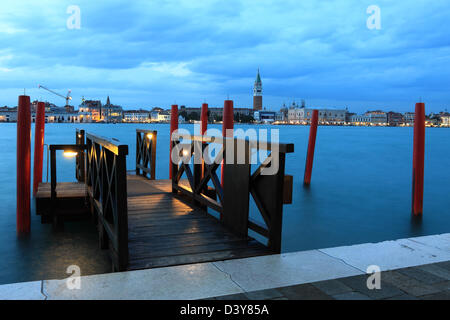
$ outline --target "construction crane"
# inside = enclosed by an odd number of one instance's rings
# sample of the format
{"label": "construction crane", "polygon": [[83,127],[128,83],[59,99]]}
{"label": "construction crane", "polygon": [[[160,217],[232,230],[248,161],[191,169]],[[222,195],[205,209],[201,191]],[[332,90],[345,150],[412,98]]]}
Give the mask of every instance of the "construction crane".
{"label": "construction crane", "polygon": [[71,90],[68,91],[67,96],[64,96],[50,89],[46,88],[46,87],[39,84],[38,87],[39,88],[41,88],[54,94],[65,99],[66,101],[66,107],[69,106],[69,100],[72,100],[72,97],[70,96],[71,92]]}

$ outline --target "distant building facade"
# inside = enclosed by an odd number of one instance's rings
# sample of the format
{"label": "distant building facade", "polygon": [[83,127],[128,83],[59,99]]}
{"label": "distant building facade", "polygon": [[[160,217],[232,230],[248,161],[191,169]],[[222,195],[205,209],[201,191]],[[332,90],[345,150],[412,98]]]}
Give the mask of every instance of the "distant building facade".
{"label": "distant building facade", "polygon": [[398,126],[402,125],[404,121],[403,116],[401,113],[393,112],[391,111],[387,113],[387,122],[389,126]]}
{"label": "distant building facade", "polygon": [[276,121],[276,117],[277,113],[273,111],[269,111],[262,110],[258,111],[255,111],[254,113],[254,117],[255,121],[263,123],[272,123]]}
{"label": "distant building facade", "polygon": [[125,110],[127,111],[123,111],[123,122],[131,123],[135,123],[150,122],[150,112],[145,110]]}
{"label": "distant building facade", "polygon": [[[345,124],[347,110],[343,109],[333,108],[322,108],[318,109],[319,113],[319,123],[324,124],[336,125],[340,125]],[[311,108],[301,107],[295,106],[295,102],[288,110],[288,121],[291,123],[301,123],[305,124],[310,122],[312,117],[313,112],[315,109]]]}
{"label": "distant building facade", "polygon": [[101,121],[102,119],[101,114],[102,116],[102,105],[100,100],[85,100],[83,97],[82,102],[82,103],[83,104],[79,105],[79,112],[83,112],[90,113],[91,115],[92,121],[97,122]]}
{"label": "distant building facade", "polygon": [[150,113],[150,117],[152,122],[169,122],[171,118],[171,115],[169,111],[165,111],[161,109],[161,111],[157,110],[153,111]]}
{"label": "distant building facade", "polygon": [[413,126],[415,121],[415,113],[413,112],[407,112],[403,114],[404,120],[404,124],[408,126]]}
{"label": "distant building facade", "polygon": [[450,114],[448,113],[442,113],[440,116],[440,125],[446,127],[450,127]]}
{"label": "distant building facade", "polygon": [[386,125],[387,123],[387,115],[385,112],[377,110],[378,111],[367,111],[365,114],[361,115],[356,115],[352,116],[351,121],[352,125],[376,125],[374,126],[381,125]]}

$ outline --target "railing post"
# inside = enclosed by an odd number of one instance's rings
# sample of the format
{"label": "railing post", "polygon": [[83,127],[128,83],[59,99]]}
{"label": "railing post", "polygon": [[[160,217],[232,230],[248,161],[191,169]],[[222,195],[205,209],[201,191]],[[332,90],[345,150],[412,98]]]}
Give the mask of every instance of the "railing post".
{"label": "railing post", "polygon": [[107,232],[104,225],[104,221],[106,213],[106,205],[105,200],[107,192],[107,179],[105,162],[107,161],[105,152],[103,151],[103,147],[94,141],[97,162],[100,164],[100,168],[98,168],[96,174],[99,181],[99,202],[101,206],[101,213],[98,214],[99,245],[101,249],[108,249],[108,239]]}
{"label": "railing post", "polygon": [[116,171],[117,195],[116,193],[117,201],[117,212],[118,216],[117,227],[118,253],[118,271],[123,271],[127,269],[129,256],[128,247],[128,222],[127,199],[127,185],[126,162],[126,156],[128,152],[127,146],[121,145],[116,159]]}
{"label": "railing post", "polygon": [[140,174],[140,169],[138,165],[140,164],[141,153],[142,151],[141,142],[142,138],[141,136],[141,132],[137,131],[136,132],[136,171],[136,175],[139,176]]}
{"label": "railing post", "polygon": [[[86,182],[85,158],[85,151],[81,151],[77,154],[76,159],[76,179],[80,182]],[[77,130],[76,133],[76,144],[80,145],[81,144],[86,144],[85,135],[85,131],[83,130]]]}
{"label": "railing post", "polygon": [[151,141],[150,139],[151,149],[151,165],[150,163],[151,170],[151,174],[150,178],[151,180],[155,180],[156,178],[156,153],[157,135],[157,131],[153,131]]}
{"label": "railing post", "polygon": [[[172,174],[170,178],[172,181],[172,193],[175,194],[178,192],[176,188],[173,187],[178,184],[177,177],[176,179],[178,172],[178,163],[174,163],[171,158],[170,158],[170,166],[171,170],[170,170]],[[177,143],[177,141],[172,141],[172,139],[170,140],[171,150],[171,155],[169,156],[171,157],[173,148]]]}
{"label": "railing post", "polygon": [[282,226],[284,191],[285,163],[285,153],[279,153],[279,169],[277,174],[273,176],[273,182],[276,187],[275,189],[276,191],[274,195],[273,209],[271,219],[271,225],[269,231],[269,237],[268,246],[273,252],[277,253],[281,253],[282,237]]}
{"label": "railing post", "polygon": [[224,160],[223,173],[223,192],[224,196],[223,213],[221,216],[222,222],[227,228],[241,236],[248,236],[249,203],[250,179],[251,173],[250,150],[249,141],[245,141],[245,164],[238,164],[237,159],[243,155],[238,155],[239,150],[237,140],[233,138],[234,156],[233,163],[227,163],[225,158]]}

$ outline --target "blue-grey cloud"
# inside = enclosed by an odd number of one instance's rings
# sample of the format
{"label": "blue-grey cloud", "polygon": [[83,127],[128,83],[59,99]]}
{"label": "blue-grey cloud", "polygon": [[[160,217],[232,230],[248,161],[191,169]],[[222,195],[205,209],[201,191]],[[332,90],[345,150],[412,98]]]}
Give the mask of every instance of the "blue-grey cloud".
{"label": "blue-grey cloud", "polygon": [[[347,106],[358,113],[375,106],[384,106],[403,111],[413,108],[414,101],[422,97],[433,112],[446,108],[450,101],[447,87],[450,79],[450,42],[448,20],[450,9],[446,1],[397,1],[345,0],[315,1],[223,0],[199,1],[182,0],[122,1],[54,1],[8,2],[0,4],[0,104],[16,104],[17,97],[10,93],[20,94],[25,86],[33,97],[62,102],[36,88],[39,82],[62,92],[72,88],[75,103],[82,97],[104,99],[109,94],[115,102],[129,108],[157,106],[167,106],[174,102],[194,106],[206,99],[213,105],[221,105],[228,94],[240,106],[251,106],[251,88],[258,66],[262,73],[266,107],[276,109],[294,99],[306,99],[308,105]],[[373,3],[381,8],[382,30],[368,30],[366,8]],[[74,4],[81,8],[81,30],[66,29],[67,7]]]}

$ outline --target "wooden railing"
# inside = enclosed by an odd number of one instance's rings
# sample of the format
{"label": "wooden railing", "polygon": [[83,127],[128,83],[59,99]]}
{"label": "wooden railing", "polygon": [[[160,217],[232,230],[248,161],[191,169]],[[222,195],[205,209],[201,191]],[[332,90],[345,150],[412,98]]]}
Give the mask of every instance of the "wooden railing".
{"label": "wooden railing", "polygon": [[[77,181],[81,182],[85,182],[85,154],[84,149],[83,151],[77,154],[76,159],[76,168],[75,166],[76,172],[76,177]],[[76,145],[85,145],[85,130],[76,129]]]}
{"label": "wooden railing", "polygon": [[93,212],[98,220],[98,226],[100,245],[101,249],[110,249],[113,266],[116,271],[121,271],[126,270],[128,263],[128,223],[127,200],[127,186],[126,157],[128,154],[128,145],[118,145],[106,139],[96,136],[90,134],[86,134],[87,158],[87,176],[86,183],[88,187],[88,191],[91,201],[91,207]]}
{"label": "wooden railing", "polygon": [[[267,247],[275,253],[281,252],[282,221],[283,204],[290,203],[292,191],[292,177],[285,175],[285,162],[286,154],[294,151],[294,144],[277,144],[265,143],[240,139],[196,136],[190,138],[191,144],[179,144],[182,137],[174,134],[171,142],[174,149],[187,151],[187,156],[180,152],[184,159],[178,163],[173,163],[172,189],[174,193],[180,192],[192,198],[193,201],[210,208],[220,213],[220,220],[223,225],[236,234],[247,237],[249,228],[267,239]],[[203,150],[212,143],[219,144],[220,150],[213,161],[207,159],[209,164],[201,163],[193,150]],[[266,159],[255,171],[251,171],[251,153],[253,149],[260,150],[266,150],[270,153]],[[250,194],[254,200],[259,212],[263,218],[264,224],[253,221],[249,218]],[[230,164],[226,162],[227,145],[232,146],[234,158]],[[278,171],[269,175],[262,175],[264,170],[268,170],[273,163],[278,163]],[[224,158],[223,182],[221,183],[216,172]],[[212,198],[207,186],[211,180],[217,199]],[[184,173],[187,177],[188,187],[179,184]],[[193,171],[189,162],[192,157],[196,158],[193,162]],[[238,154],[238,150],[244,151],[245,155]]]}
{"label": "wooden railing", "polygon": [[156,153],[157,131],[155,131],[136,129],[136,175],[140,175],[150,179],[151,180],[155,180],[156,158]]}

